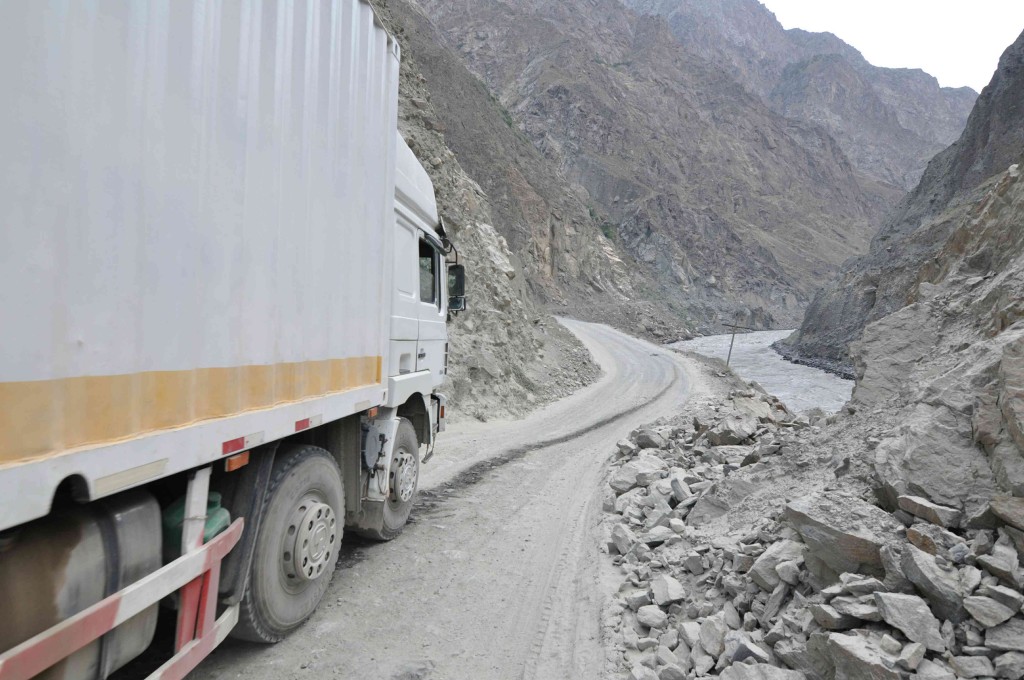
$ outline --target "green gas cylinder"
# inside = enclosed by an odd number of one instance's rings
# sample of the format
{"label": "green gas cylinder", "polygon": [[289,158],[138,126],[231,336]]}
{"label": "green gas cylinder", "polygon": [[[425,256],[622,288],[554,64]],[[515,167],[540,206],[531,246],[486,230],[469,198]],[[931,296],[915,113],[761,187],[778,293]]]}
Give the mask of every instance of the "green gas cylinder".
{"label": "green gas cylinder", "polygon": [[[181,555],[182,528],[184,520],[186,496],[182,496],[164,510],[162,515],[163,537],[163,550],[165,563],[177,558]],[[206,519],[203,538],[204,543],[208,542],[217,535],[229,527],[231,522],[230,513],[226,508],[221,507],[221,494],[217,492],[208,492]]]}

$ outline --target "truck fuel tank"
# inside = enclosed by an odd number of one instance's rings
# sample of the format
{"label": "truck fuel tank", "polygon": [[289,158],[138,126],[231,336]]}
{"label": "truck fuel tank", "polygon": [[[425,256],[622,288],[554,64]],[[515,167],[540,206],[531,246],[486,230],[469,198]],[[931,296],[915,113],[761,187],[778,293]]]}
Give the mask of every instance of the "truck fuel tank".
{"label": "truck fuel tank", "polygon": [[[158,569],[161,565],[161,513],[157,501],[147,491],[135,490],[90,504],[84,513],[81,507],[53,513],[47,517],[4,533],[0,539],[0,649],[7,650],[88,607]],[[98,640],[68,657],[39,676],[48,680],[92,680],[106,677],[143,651],[153,641],[159,605],[155,604]]]}

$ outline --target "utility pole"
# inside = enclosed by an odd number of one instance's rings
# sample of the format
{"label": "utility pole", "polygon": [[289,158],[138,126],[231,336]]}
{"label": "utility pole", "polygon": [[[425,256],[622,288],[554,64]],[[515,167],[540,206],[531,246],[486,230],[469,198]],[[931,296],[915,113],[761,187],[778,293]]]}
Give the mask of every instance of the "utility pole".
{"label": "utility pole", "polygon": [[758,329],[732,324],[723,323],[722,325],[732,329],[730,344],[727,360],[727,367],[729,366],[737,329],[742,329],[750,331],[755,331]]}

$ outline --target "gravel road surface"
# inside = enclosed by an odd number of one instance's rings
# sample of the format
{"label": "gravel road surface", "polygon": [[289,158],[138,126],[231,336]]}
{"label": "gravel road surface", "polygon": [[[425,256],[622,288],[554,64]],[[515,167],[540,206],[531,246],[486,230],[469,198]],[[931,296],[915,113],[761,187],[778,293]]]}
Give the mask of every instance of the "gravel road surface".
{"label": "gravel road surface", "polygon": [[597,556],[602,482],[614,443],[638,425],[678,412],[692,389],[700,389],[685,357],[604,326],[568,320],[562,322],[583,341],[605,372],[598,382],[517,422],[462,423],[446,432],[422,474],[420,504],[404,534],[386,545],[346,538],[340,565],[321,608],[303,628],[282,643],[267,647],[227,641],[190,676],[199,680],[227,679],[334,678],[412,680],[592,679],[604,676],[606,665],[600,638],[600,618],[606,589],[616,585]]}

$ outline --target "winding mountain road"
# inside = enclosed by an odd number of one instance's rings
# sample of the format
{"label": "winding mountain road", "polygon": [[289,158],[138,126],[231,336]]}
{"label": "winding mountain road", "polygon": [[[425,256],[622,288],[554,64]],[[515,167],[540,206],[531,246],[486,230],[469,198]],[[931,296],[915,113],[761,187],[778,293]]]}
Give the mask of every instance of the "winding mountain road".
{"label": "winding mountain road", "polygon": [[448,429],[421,475],[421,501],[402,536],[384,545],[347,538],[341,561],[323,605],[306,625],[284,642],[267,647],[227,641],[190,676],[202,680],[237,678],[252,680],[296,678],[475,680],[559,680],[600,678],[606,668],[599,627],[605,594],[598,543],[602,481],[614,443],[638,425],[677,412],[690,394],[692,375],[683,356],[601,325],[565,320],[564,324],[582,340],[605,371],[598,382],[519,421],[459,424]]}

